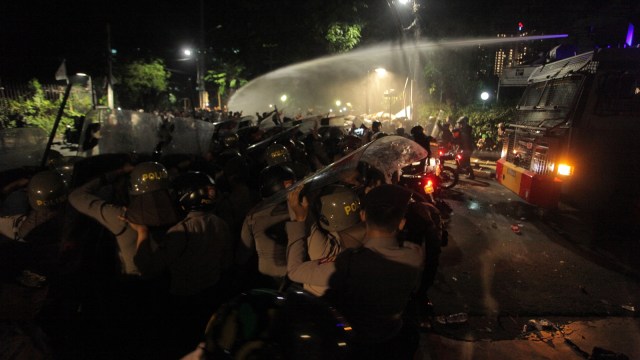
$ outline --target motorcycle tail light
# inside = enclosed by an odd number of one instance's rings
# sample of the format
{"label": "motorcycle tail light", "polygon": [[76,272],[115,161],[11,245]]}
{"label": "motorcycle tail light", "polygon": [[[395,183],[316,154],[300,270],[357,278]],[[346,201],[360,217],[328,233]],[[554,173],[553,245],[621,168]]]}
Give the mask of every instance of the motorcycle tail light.
{"label": "motorcycle tail light", "polygon": [[423,188],[425,194],[432,194],[434,191],[434,187],[433,182],[431,179],[427,179],[427,180]]}
{"label": "motorcycle tail light", "polygon": [[439,151],[439,155],[441,158],[444,154],[444,152],[443,151]]}
{"label": "motorcycle tail light", "polygon": [[459,161],[460,160],[462,159],[462,155],[461,154],[457,154],[456,157]]}

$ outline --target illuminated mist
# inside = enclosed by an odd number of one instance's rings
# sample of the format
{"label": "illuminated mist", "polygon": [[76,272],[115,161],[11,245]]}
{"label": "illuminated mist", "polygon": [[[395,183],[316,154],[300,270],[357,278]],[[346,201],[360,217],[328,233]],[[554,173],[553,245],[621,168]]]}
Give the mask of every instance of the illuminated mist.
{"label": "illuminated mist", "polygon": [[[418,52],[420,56],[439,49],[448,49],[465,48],[482,45],[487,46],[506,43],[564,38],[567,34],[551,35],[507,38],[493,38],[454,40],[443,42],[423,42],[416,46],[412,45],[384,44],[356,50],[345,54],[334,55],[299,63],[275,70],[251,81],[236,92],[229,102],[229,110],[242,111],[247,115],[271,110],[270,106],[276,106],[288,116],[293,116],[311,111],[315,114],[326,114],[331,110],[336,114],[341,109],[354,114],[365,113],[368,105],[371,112],[386,111],[388,106],[383,93],[393,88],[398,95],[408,90],[406,86],[413,60]],[[374,68],[383,67],[389,71],[382,77],[376,75]],[[281,100],[282,95],[286,95],[286,101]],[[338,100],[340,105],[335,105]]]}

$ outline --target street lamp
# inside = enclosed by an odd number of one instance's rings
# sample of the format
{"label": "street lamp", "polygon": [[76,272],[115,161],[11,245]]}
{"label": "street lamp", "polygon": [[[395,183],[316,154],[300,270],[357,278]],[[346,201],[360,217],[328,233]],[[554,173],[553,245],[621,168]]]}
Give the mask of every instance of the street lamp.
{"label": "street lamp", "polygon": [[484,91],[483,91],[480,96],[480,97],[483,102],[483,110],[485,107],[486,101],[488,100],[490,96],[488,92]]}

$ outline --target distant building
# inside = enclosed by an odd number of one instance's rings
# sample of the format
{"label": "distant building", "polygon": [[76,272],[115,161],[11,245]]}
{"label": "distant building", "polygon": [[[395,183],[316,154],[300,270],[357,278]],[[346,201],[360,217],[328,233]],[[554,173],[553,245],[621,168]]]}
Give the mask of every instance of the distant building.
{"label": "distant building", "polygon": [[[524,42],[514,42],[510,43],[506,43],[497,50],[495,54],[494,70],[493,74],[497,76],[502,75],[503,70],[507,67],[512,67],[523,64],[529,54],[530,49],[526,45]],[[520,32],[517,34],[513,34],[509,35],[505,34],[498,34],[497,38],[520,37],[528,36],[528,32]]]}

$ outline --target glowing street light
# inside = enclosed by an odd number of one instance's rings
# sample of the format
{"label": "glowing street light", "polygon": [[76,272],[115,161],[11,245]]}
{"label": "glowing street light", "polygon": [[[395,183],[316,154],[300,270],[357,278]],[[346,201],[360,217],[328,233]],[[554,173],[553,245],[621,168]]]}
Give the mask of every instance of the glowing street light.
{"label": "glowing street light", "polygon": [[485,107],[486,101],[488,100],[490,96],[488,92],[484,91],[483,91],[480,96],[480,97],[483,102],[483,110]]}
{"label": "glowing street light", "polygon": [[286,94],[283,94],[280,98],[280,99],[283,103],[286,102],[287,98],[288,98]]}
{"label": "glowing street light", "polygon": [[190,49],[184,49],[183,52],[184,55],[188,57],[190,57],[192,54],[192,50]]}
{"label": "glowing street light", "polygon": [[337,107],[340,107],[341,105],[342,104],[340,100],[337,100],[335,103]]}

